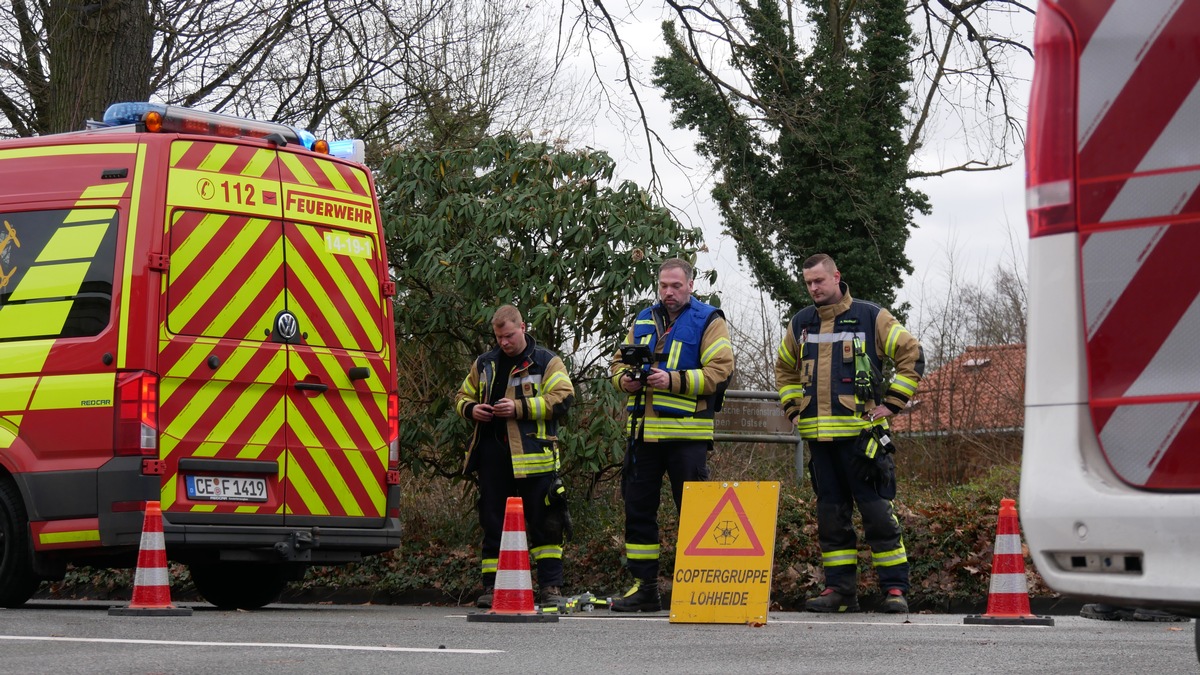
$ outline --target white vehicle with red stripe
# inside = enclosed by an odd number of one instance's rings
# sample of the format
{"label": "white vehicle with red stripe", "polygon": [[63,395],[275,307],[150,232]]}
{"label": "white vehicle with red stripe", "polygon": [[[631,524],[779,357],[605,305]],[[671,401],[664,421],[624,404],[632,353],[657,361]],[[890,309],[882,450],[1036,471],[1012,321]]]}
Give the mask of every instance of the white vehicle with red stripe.
{"label": "white vehicle with red stripe", "polygon": [[1027,149],[1030,294],[1025,432],[1020,509],[1023,529],[1039,572],[1053,589],[1069,595],[1200,616],[1200,271],[1200,23],[1200,0],[1046,0],[1039,5]]}

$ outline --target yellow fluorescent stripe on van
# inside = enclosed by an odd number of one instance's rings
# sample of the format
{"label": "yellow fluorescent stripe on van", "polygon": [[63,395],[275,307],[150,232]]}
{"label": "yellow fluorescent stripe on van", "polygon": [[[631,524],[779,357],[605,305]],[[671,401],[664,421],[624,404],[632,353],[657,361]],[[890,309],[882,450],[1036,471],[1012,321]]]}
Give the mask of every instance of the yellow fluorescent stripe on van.
{"label": "yellow fluorescent stripe on van", "polygon": [[206,381],[199,388],[191,389],[192,395],[176,416],[164,429],[164,433],[174,436],[185,437],[198,421],[212,406],[215,400],[229,383],[228,382]]}
{"label": "yellow fluorescent stripe on van", "polygon": [[90,143],[88,144],[51,146],[43,147],[31,147],[0,151],[0,161],[11,159],[19,159],[35,157],[71,156],[86,155],[103,155],[134,154],[140,146],[136,143]]}
{"label": "yellow fluorescent stripe on van", "polygon": [[337,191],[350,192],[350,187],[346,180],[337,169],[336,165],[332,162],[318,159],[315,162],[325,176]]}
{"label": "yellow fluorescent stripe on van", "polygon": [[[378,477],[372,472],[366,460],[366,453],[352,452],[347,456],[360,483],[364,489],[374,509],[366,515],[378,515],[384,513],[385,501],[385,489]],[[387,466],[386,450],[375,451],[377,465]]]}
{"label": "yellow fluorescent stripe on van", "polygon": [[306,186],[316,186],[317,182],[311,175],[303,163],[295,156],[289,153],[279,153],[279,160],[289,169],[299,183]]}
{"label": "yellow fluorescent stripe on van", "polygon": [[371,194],[371,186],[366,173],[358,169],[353,169],[352,173],[355,179],[361,187],[362,192],[366,194]]}
{"label": "yellow fluorescent stripe on van", "polygon": [[[50,351],[54,345],[55,339],[51,339],[16,341],[0,346],[0,360],[3,364],[6,373],[35,373],[43,370]],[[3,316],[3,308],[0,308],[0,316]]]}
{"label": "yellow fluorescent stripe on van", "polygon": [[0,339],[28,337],[55,336],[61,333],[67,317],[73,305],[73,300],[54,302],[43,302],[28,304],[10,304],[0,307]]}
{"label": "yellow fluorescent stripe on van", "polygon": [[[203,307],[217,301],[225,295],[219,291],[252,243],[259,239],[271,225],[267,220],[251,219],[236,232],[229,231],[227,216],[207,215],[188,238],[172,253],[171,280],[179,278],[210,247],[226,247],[205,259],[211,260],[210,268],[200,281],[186,291],[184,297],[172,297],[173,303],[169,324],[176,332],[188,323]],[[243,310],[275,275],[278,258],[273,254],[262,261],[245,284],[240,287],[237,294],[244,300],[240,306]],[[230,325],[240,317],[234,307],[218,313],[214,323],[221,322]],[[185,289],[174,287],[171,292],[177,294]],[[225,335],[206,330],[208,334]]]}
{"label": "yellow fluorescent stripe on van", "polygon": [[215,143],[210,146],[210,149],[206,156],[198,165],[198,169],[206,171],[217,172],[221,171],[232,155],[240,146],[232,144],[219,143]]}
{"label": "yellow fluorescent stripe on van", "polygon": [[112,220],[116,213],[114,209],[90,208],[75,208],[67,213],[63,220],[63,224],[72,225],[91,223],[107,223]]}
{"label": "yellow fluorescent stripe on van", "polygon": [[[351,493],[345,477],[329,457],[329,452],[316,446],[316,435],[303,417],[298,412],[293,404],[289,403],[287,419],[297,441],[311,458],[317,469],[336,495],[343,511],[349,515],[362,516],[363,512]],[[289,461],[288,468],[288,477],[294,480],[295,474],[303,472],[301,463]],[[313,490],[311,496],[306,496],[305,503],[311,508],[311,501],[319,501],[320,497]],[[327,505],[320,504],[320,515],[326,515],[330,512]]]}
{"label": "yellow fluorescent stripe on van", "polygon": [[103,238],[109,227],[109,222],[59,228],[54,234],[38,256],[35,263],[39,264],[71,260],[90,260],[95,257]]}
{"label": "yellow fluorescent stripe on van", "polygon": [[9,449],[17,437],[19,429],[15,425],[11,425],[6,419],[0,417],[0,450]]}
{"label": "yellow fluorescent stripe on van", "polygon": [[303,505],[303,511],[298,511],[292,508],[285,509],[285,514],[306,513],[314,515],[329,515],[330,511],[317,494],[315,488],[301,469],[298,462],[294,460],[290,451],[287,458],[287,481],[290,494],[289,503],[297,497]]}
{"label": "yellow fluorescent stripe on van", "polygon": [[118,199],[123,197],[129,185],[129,182],[106,182],[100,184],[89,186],[82,192],[81,200],[96,199]]}
{"label": "yellow fluorescent stripe on van", "polygon": [[[72,298],[79,292],[91,264],[90,260],[82,262],[39,265],[29,268],[23,278],[9,298],[10,302],[47,299]],[[52,332],[57,335],[60,330]]]}
{"label": "yellow fluorescent stripe on van", "polygon": [[86,407],[112,407],[115,381],[115,373],[78,374],[42,377],[29,406],[29,410],[43,410],[74,409]]}
{"label": "yellow fluorescent stripe on van", "polygon": [[[134,172],[132,193],[133,197],[130,203],[126,232],[126,247],[124,257],[124,264],[119,283],[121,289],[119,314],[116,318],[116,325],[121,326],[127,325],[133,275],[134,258],[133,251],[138,240],[137,233],[137,225],[140,213],[140,198],[145,170],[145,147],[140,145]],[[132,331],[122,330],[118,334],[117,357],[117,368],[126,368],[127,345]],[[165,284],[165,274],[161,280]]]}
{"label": "yellow fluorescent stripe on van", "polygon": [[267,149],[262,149],[257,151],[253,157],[242,172],[242,175],[262,178],[272,166],[274,162],[276,151]]}
{"label": "yellow fluorescent stripe on van", "polygon": [[96,542],[100,541],[100,535],[98,530],[82,530],[78,531],[48,532],[43,532],[39,534],[39,542],[44,545],[55,544],[87,542]]}
{"label": "yellow fluorescent stripe on van", "polygon": [[[352,258],[349,271],[340,264],[338,259],[325,253],[324,241],[315,228],[301,225],[298,229],[306,245],[316,254],[326,272],[333,280],[341,297],[348,298],[354,320],[365,332],[372,348],[377,350],[381,342],[377,318],[379,309],[375,295],[362,299],[349,275],[354,275],[362,286],[373,289],[378,287],[370,259]],[[331,292],[316,279],[312,271],[305,267],[293,265],[288,268],[296,281],[300,282],[310,296],[318,300]],[[368,346],[354,344],[352,334],[346,324],[350,317],[343,317],[343,321],[329,322],[336,336],[336,341],[327,343],[345,346]],[[294,252],[289,240],[288,250],[294,257],[289,259],[300,259],[298,253]],[[288,306],[296,306],[295,302]]]}

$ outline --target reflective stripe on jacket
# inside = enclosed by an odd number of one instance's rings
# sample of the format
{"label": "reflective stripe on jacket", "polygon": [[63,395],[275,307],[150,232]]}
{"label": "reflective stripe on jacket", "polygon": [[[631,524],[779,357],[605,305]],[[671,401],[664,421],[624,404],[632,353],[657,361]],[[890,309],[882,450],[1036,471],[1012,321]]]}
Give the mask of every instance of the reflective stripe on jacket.
{"label": "reflective stripe on jacket", "polygon": [[[456,394],[455,405],[458,415],[472,421],[471,410],[477,403],[494,403],[487,400],[496,377],[508,377],[505,397],[515,401],[515,418],[506,420],[507,440],[512,457],[514,476],[518,478],[555,471],[558,467],[559,459],[556,450],[558,420],[566,414],[573,402],[574,389],[562,360],[552,352],[537,345],[532,336],[526,335],[527,346],[520,363],[510,374],[498,374],[496,368],[501,352],[498,347],[477,358]],[[473,471],[473,454],[481,442],[481,428],[484,424],[476,422],[474,432],[468,447],[464,463],[464,474]]]}

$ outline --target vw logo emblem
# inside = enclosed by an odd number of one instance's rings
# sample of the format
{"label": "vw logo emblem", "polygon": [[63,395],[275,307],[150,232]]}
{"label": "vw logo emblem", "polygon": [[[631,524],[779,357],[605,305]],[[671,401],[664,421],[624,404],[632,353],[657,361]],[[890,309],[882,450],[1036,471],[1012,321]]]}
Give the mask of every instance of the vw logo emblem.
{"label": "vw logo emblem", "polygon": [[283,340],[287,342],[293,341],[298,334],[298,321],[295,315],[286,310],[279,313],[276,318],[276,334]]}

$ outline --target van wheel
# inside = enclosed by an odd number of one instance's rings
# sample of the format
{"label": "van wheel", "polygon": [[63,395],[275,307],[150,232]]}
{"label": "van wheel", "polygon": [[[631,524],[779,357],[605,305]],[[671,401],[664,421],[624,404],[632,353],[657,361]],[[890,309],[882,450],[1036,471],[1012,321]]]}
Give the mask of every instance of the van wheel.
{"label": "van wheel", "polygon": [[27,516],[19,490],[11,480],[3,479],[0,483],[0,606],[8,608],[19,607],[32,597],[40,582],[33,570]]}
{"label": "van wheel", "polygon": [[242,562],[218,562],[214,563],[193,563],[189,567],[197,592],[207,601],[221,609],[258,609],[277,600],[288,583],[287,569],[282,565]]}

